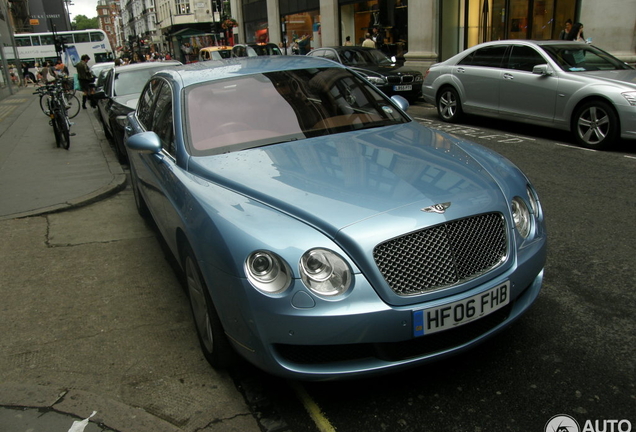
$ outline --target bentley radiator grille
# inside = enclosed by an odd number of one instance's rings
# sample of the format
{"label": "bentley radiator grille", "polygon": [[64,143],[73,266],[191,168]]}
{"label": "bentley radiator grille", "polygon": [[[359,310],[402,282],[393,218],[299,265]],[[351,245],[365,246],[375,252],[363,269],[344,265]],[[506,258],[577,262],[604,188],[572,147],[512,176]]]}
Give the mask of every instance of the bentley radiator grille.
{"label": "bentley radiator grille", "polygon": [[374,250],[374,259],[380,271],[391,288],[397,295],[412,295],[448,287],[476,277],[493,269],[502,263],[507,255],[507,246],[505,221],[501,213],[491,213],[449,222],[404,235],[379,244]]}

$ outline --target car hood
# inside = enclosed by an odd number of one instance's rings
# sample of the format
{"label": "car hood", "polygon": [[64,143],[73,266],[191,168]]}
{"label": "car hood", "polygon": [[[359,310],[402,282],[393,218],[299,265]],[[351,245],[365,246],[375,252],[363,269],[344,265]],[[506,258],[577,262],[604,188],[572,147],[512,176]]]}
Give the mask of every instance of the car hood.
{"label": "car hood", "polygon": [[137,103],[140,96],[139,92],[134,94],[118,96],[113,97],[113,101],[128,108],[132,111],[132,110],[136,109]]}
{"label": "car hood", "polygon": [[589,71],[584,73],[587,75],[593,76],[599,79],[617,84],[624,85],[636,89],[636,70],[608,70],[604,71]]}
{"label": "car hood", "polygon": [[[393,219],[402,212],[409,215],[402,219],[408,224],[426,224],[418,218],[428,214],[439,223],[444,217],[455,218],[496,210],[504,212],[508,202],[502,198],[503,193],[494,178],[474,159],[457,145],[457,140],[445,134],[428,129],[414,122],[403,125],[345,133],[278,144],[265,147],[206,157],[192,157],[189,163],[189,172],[257,200],[307,223],[334,237],[344,228],[360,222],[391,213]],[[441,203],[452,203],[452,211],[444,215],[433,213],[423,213],[421,209]]]}
{"label": "car hood", "polygon": [[413,75],[419,75],[420,73],[414,70],[405,69],[405,68],[398,66],[389,65],[385,66],[375,65],[366,65],[363,67],[359,67],[351,66],[350,68],[360,73],[365,74],[369,72],[381,75],[388,76]]}

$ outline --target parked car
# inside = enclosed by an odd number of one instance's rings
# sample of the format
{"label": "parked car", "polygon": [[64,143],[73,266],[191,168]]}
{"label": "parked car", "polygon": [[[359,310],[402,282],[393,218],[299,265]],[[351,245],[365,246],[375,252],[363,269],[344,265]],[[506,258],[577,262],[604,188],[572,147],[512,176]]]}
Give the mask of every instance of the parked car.
{"label": "parked car", "polygon": [[103,70],[112,68],[116,65],[115,64],[114,62],[104,62],[100,63],[97,63],[90,67],[90,69],[94,76],[97,78]]}
{"label": "parked car", "polygon": [[212,47],[204,47],[199,50],[199,61],[218,60],[226,59],[232,57],[232,47],[228,46],[214,46]]}
{"label": "parked car", "polygon": [[423,94],[426,101],[435,105],[442,120],[449,122],[460,122],[463,114],[474,114],[567,130],[571,131],[578,144],[587,148],[600,149],[608,147],[619,138],[636,138],[636,70],[603,50],[588,44],[572,41],[534,41],[511,40],[484,43],[471,48],[443,62],[431,66],[424,80]]}
{"label": "parked car", "polygon": [[258,55],[254,49],[250,46],[245,44],[237,44],[232,47],[232,57],[254,57]]}
{"label": "parked car", "polygon": [[422,126],[404,113],[409,103],[397,95],[391,99],[348,68],[326,60],[302,56],[263,56],[219,62],[202,62],[156,73],[145,87],[135,111],[129,114],[126,141],[130,159],[131,183],[139,214],[152,218],[186,276],[188,294],[203,354],[213,366],[221,367],[232,362],[235,351],[259,367],[276,375],[309,380],[322,380],[365,375],[412,367],[469,349],[507,327],[530,307],[540,292],[546,255],[544,216],[537,195],[528,178],[508,160],[479,145]]}
{"label": "parked car", "polygon": [[411,70],[397,65],[394,60],[388,57],[381,51],[377,49],[353,46],[338,46],[336,47],[325,47],[312,50],[306,55],[316,57],[322,57],[340,63],[353,69],[364,76],[388,96],[401,95],[411,102],[414,102],[421,97],[423,76],[419,71]]}
{"label": "parked car", "polygon": [[256,53],[258,55],[281,55],[283,54],[280,49],[276,44],[272,43],[255,43],[253,44],[248,44],[248,46],[252,48]]}
{"label": "parked car", "polygon": [[124,128],[126,124],[125,116],[135,109],[140,94],[145,84],[154,73],[162,69],[179,66],[181,62],[172,60],[172,61],[136,63],[111,68],[103,80],[103,85],[97,88],[94,97],[97,101],[98,115],[104,127],[105,136],[112,139],[116,153],[120,161],[125,161],[127,154],[124,145]]}

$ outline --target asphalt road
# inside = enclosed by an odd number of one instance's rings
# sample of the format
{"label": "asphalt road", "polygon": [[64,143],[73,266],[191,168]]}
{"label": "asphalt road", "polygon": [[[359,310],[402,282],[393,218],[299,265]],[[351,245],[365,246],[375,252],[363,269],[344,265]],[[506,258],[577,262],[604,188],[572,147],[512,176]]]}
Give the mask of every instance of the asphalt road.
{"label": "asphalt road", "polygon": [[566,132],[475,118],[468,119],[462,126],[440,123],[432,107],[420,103],[408,112],[422,123],[480,143],[501,153],[523,169],[537,188],[546,216],[549,235],[549,247],[544,286],[538,301],[523,318],[497,337],[466,354],[428,366],[378,378],[332,383],[285,383],[255,371],[241,373],[248,384],[262,392],[260,399],[252,404],[254,410],[275,411],[288,431],[388,432],[397,431],[460,432],[544,431],[552,416],[565,414],[574,418],[583,430],[636,431],[636,327],[635,309],[636,205],[636,143],[622,142],[615,150],[604,152],[589,151],[574,146]]}

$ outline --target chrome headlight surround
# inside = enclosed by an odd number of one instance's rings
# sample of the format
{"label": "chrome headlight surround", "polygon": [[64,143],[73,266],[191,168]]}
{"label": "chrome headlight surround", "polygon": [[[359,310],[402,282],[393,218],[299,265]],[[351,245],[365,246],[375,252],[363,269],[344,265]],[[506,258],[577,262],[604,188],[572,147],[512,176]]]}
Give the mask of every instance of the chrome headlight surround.
{"label": "chrome headlight surround", "polygon": [[383,86],[381,85],[386,85],[388,82],[386,78],[381,76],[371,76],[367,75],[366,77],[368,81],[377,86],[378,85]]}
{"label": "chrome headlight surround", "polygon": [[291,272],[284,260],[277,255],[271,252],[263,250],[253,252],[249,255],[245,263],[245,271],[248,279],[253,286],[259,290],[267,294],[277,294],[286,290],[291,285]]}
{"label": "chrome headlight surround", "polygon": [[528,197],[530,204],[530,209],[535,218],[539,218],[540,216],[540,205],[538,197],[536,192],[529,184],[527,187],[527,191]]}
{"label": "chrome headlight surround", "polygon": [[300,275],[303,282],[311,291],[319,295],[333,297],[344,293],[350,288],[352,277],[352,272],[346,261],[336,253],[327,249],[320,248],[316,248],[308,251],[301,257],[299,265]]}
{"label": "chrome headlight surround", "polygon": [[630,92],[625,92],[621,93],[622,95],[627,101],[631,106],[636,106],[636,92],[632,91]]}
{"label": "chrome headlight surround", "polygon": [[514,223],[516,228],[519,233],[523,238],[527,238],[529,236],[532,224],[531,214],[525,202],[521,197],[515,196],[511,202],[511,210]]}

